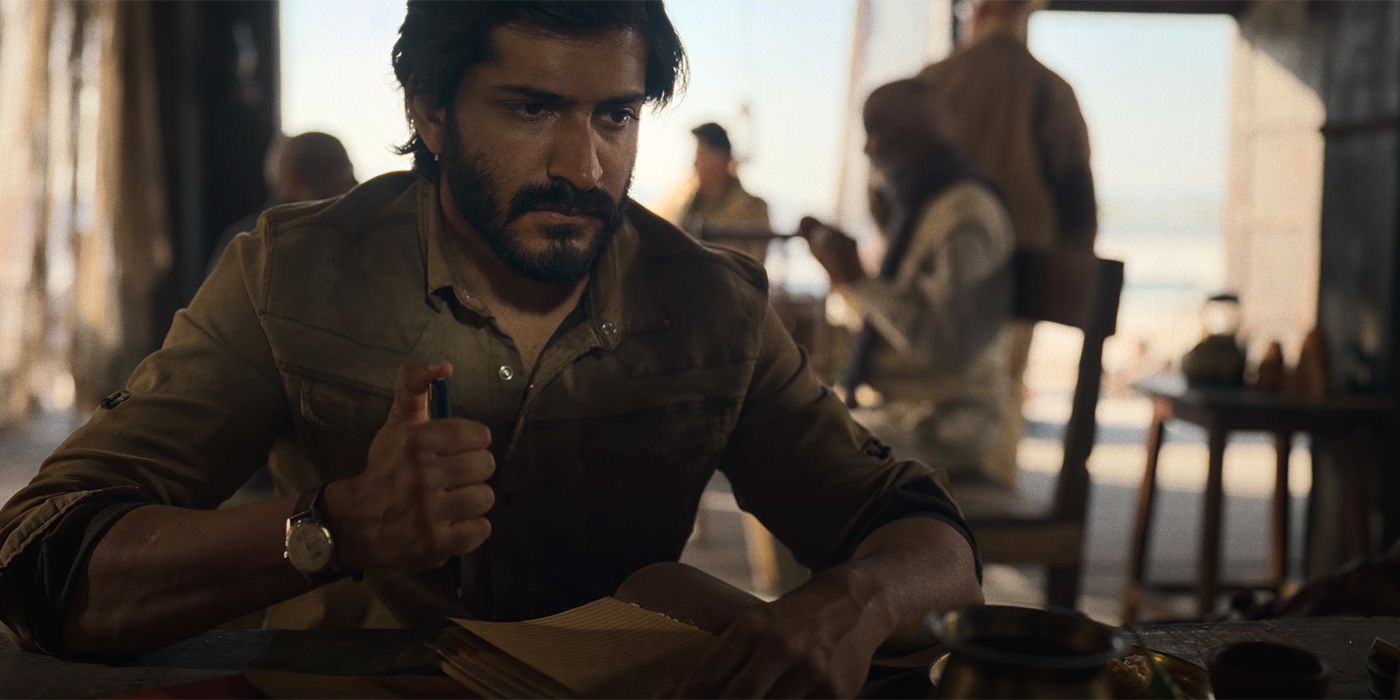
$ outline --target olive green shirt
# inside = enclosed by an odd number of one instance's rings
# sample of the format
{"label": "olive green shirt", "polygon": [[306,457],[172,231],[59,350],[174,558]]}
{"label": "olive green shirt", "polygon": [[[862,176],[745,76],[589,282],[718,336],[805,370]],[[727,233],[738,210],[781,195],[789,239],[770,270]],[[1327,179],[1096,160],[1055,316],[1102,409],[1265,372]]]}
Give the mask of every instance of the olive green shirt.
{"label": "olive green shirt", "polygon": [[[268,625],[290,627],[426,626],[453,615],[513,620],[547,614],[611,594],[628,574],[650,563],[677,559],[686,543],[703,488],[716,468],[729,477],[738,500],[811,567],[838,563],[878,521],[916,514],[942,519],[967,532],[936,470],[892,457],[816,378],[767,303],[762,268],[744,256],[705,248],[636,204],[591,276],[581,305],[545,348],[528,376],[516,350],[451,262],[434,185],[408,172],[374,178],[338,199],[275,207],[261,217],[252,235],[238,236],[187,309],[178,312],[162,348],[140,363],[119,401],[108,401],[45,462],[39,474],[0,511],[0,619],[29,647],[54,649],[60,642],[35,637],[35,554],[70,515],[103,500],[214,509],[266,462],[280,494],[295,493],[363,471],[369,444],[388,414],[397,367],[406,362],[451,361],[453,412],[489,426],[497,465],[492,537],[467,559],[470,575],[462,601],[453,594],[455,569],[421,573],[368,570],[364,583],[341,580],[271,609]],[[62,573],[82,565],[81,552],[46,565]],[[922,506],[901,507],[899,494],[922,493]]]}
{"label": "olive green shirt", "polygon": [[737,176],[731,176],[725,190],[717,197],[707,198],[697,190],[685,207],[681,224],[685,231],[709,243],[747,255],[761,264],[765,262],[771,236],[768,206],[764,200],[748,192],[742,185]]}

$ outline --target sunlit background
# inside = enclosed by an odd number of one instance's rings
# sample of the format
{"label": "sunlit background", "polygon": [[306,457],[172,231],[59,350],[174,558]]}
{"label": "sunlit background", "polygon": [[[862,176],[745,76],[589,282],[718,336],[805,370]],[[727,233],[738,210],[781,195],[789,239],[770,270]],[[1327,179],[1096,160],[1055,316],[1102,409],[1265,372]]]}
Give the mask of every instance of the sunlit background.
{"label": "sunlit background", "polygon": [[[1237,25],[1228,17],[1039,12],[1033,17],[1029,41],[1036,56],[1074,85],[1090,130],[1101,212],[1099,255],[1124,259],[1132,272],[1124,302],[1193,303],[1222,284],[1223,254],[1220,229],[1225,190],[1230,56]],[[768,200],[774,228],[789,231],[803,215],[840,219],[852,229],[869,235],[862,211],[838,213],[838,188],[844,159],[860,155],[844,147],[855,4],[841,0],[810,1],[673,0],[666,6],[686,46],[691,72],[688,91],[666,109],[645,115],[632,196],[650,207],[661,203],[687,180],[693,159],[693,126],[715,120],[730,129],[746,189]],[[406,135],[401,96],[388,60],[403,12],[402,2],[359,0],[337,3],[337,12],[325,13],[326,0],[289,0],[281,3],[283,131],[326,130],[345,141],[361,179],[407,167],[408,159],[391,151]],[[907,76],[927,62],[923,33],[912,31],[876,46],[866,68],[879,81]],[[824,291],[826,278],[799,243],[776,259],[787,285],[815,292]],[[883,0],[877,6],[922,6],[922,0]]]}
{"label": "sunlit background", "polygon": [[[1029,32],[1031,52],[1073,85],[1089,128],[1100,211],[1097,255],[1124,260],[1128,272],[1117,333],[1105,350],[1109,392],[1098,413],[1107,426],[1145,423],[1147,403],[1124,394],[1124,378],[1174,360],[1200,336],[1196,312],[1202,299],[1225,284],[1226,247],[1222,232],[1227,196],[1232,55],[1238,25],[1230,17],[1066,12],[1036,12]],[[672,0],[666,4],[689,53],[690,79],[688,90],[665,110],[645,115],[632,195],[651,208],[673,205],[691,173],[695,144],[689,129],[716,120],[730,129],[745,188],[768,201],[775,230],[791,230],[804,214],[834,221],[871,243],[875,228],[863,206],[864,161],[858,112],[865,93],[878,84],[911,75],[951,49],[951,36],[940,35],[940,5],[917,0],[874,0],[858,18],[858,3],[841,0],[811,1]],[[408,165],[390,149],[406,135],[400,95],[387,62],[402,10],[400,2],[351,2],[336,13],[325,13],[321,2],[288,0],[281,3],[283,131],[325,130],[344,139],[362,179]],[[1063,424],[1078,357],[1077,333],[1048,326],[1039,330],[1027,378],[1031,391],[1025,412],[1033,424]],[[820,295],[827,291],[826,275],[800,242],[774,245],[767,262],[772,282],[792,292]],[[1058,439],[1032,432],[1022,444],[1020,460],[1033,488],[1046,488],[1059,467]],[[1139,456],[1124,459],[1124,446],[1100,444],[1093,474],[1100,489],[1129,489],[1140,476]],[[1116,590],[1118,564],[1089,568],[1087,610],[1111,619],[1117,609],[1094,594]],[[990,581],[998,594],[1035,587],[1008,570],[995,570]],[[1117,552],[1116,528],[1098,530],[1093,550]],[[1172,485],[1190,487],[1202,476],[1189,469],[1165,476]],[[1242,479],[1230,485],[1238,492],[1264,494],[1267,483]],[[1118,501],[1100,490],[1109,509]]]}
{"label": "sunlit background", "polygon": [[[1394,187],[1377,127],[1394,75],[1357,58],[1383,34],[1389,5],[1338,2],[1325,14],[1313,3],[1261,2],[1205,6],[1209,14],[1131,14],[1114,5],[1058,1],[1094,12],[1040,11],[1030,21],[1031,52],[1073,85],[1089,128],[1100,213],[1096,255],[1127,262],[1116,335],[1105,346],[1085,569],[1085,610],[1104,620],[1116,616],[1135,490],[1141,479],[1150,402],[1132,389],[1133,381],[1174,367],[1201,335],[1200,304],[1216,291],[1239,291],[1250,358],[1277,339],[1291,363],[1307,331],[1328,323],[1339,366],[1350,366],[1334,385],[1392,392],[1369,378],[1393,373],[1394,241]],[[410,164],[392,151],[409,133],[388,56],[404,13],[403,0],[282,0],[277,3],[21,3],[0,3],[4,17],[53,15],[53,31],[27,34],[19,21],[0,22],[1,138],[16,164],[0,174],[0,197],[16,215],[0,221],[0,379],[0,425],[36,417],[27,432],[0,433],[0,496],[18,489],[99,398],[116,388],[200,285],[212,240],[264,198],[260,161],[273,132],[327,131],[346,143],[361,181]],[[880,243],[865,206],[860,104],[875,85],[914,74],[951,51],[952,0],[671,0],[666,4],[690,55],[690,86],[666,109],[645,115],[632,196],[659,210],[690,184],[695,125],[714,120],[730,129],[745,188],[767,200],[775,230],[789,232],[804,214],[830,220],[857,236],[874,259]],[[1077,332],[1042,324],[1036,328],[1025,406],[1029,426],[1019,454],[1024,492],[1036,497],[1053,493],[1079,350]],[[1263,571],[1263,512],[1273,485],[1272,442],[1231,443],[1225,555],[1232,572]],[[1161,485],[1174,492],[1170,528],[1155,559],[1172,570],[1194,563],[1196,497],[1206,480],[1204,435],[1174,428],[1162,456]],[[833,318],[825,274],[799,241],[773,245],[766,261],[777,307],[807,311],[806,320]],[[166,28],[133,46],[165,47],[148,65],[116,70],[121,53],[104,41],[117,16],[140,19],[139,10],[157,15],[127,26]],[[1037,588],[989,568],[988,594],[1003,602],[1038,602],[1016,592]],[[805,345],[831,359],[850,344],[844,330],[813,322],[826,335]],[[1297,447],[1290,486],[1299,497],[1310,490],[1309,450]],[[74,32],[78,7],[100,8],[82,41]],[[714,541],[711,547],[741,564],[738,540]],[[117,203],[143,209],[117,225]],[[1180,12],[1199,12],[1195,3],[1165,3]],[[42,50],[20,50],[41,38],[53,41]]]}

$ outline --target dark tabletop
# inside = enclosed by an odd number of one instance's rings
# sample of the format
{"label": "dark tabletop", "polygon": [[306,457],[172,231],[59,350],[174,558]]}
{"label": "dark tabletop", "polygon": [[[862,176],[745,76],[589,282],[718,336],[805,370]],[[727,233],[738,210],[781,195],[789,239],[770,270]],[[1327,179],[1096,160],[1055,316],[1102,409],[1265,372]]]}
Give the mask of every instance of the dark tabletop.
{"label": "dark tabletop", "polygon": [[[251,669],[335,675],[437,674],[437,664],[424,643],[437,634],[430,630],[369,630],[346,632],[308,632],[241,630],[208,632],[181,643],[115,664],[70,662],[21,651],[0,635],[0,697],[111,697],[146,688],[174,685]],[[1400,643],[1400,618],[1319,618],[1298,620],[1145,626],[1142,633],[1149,646],[1202,665],[1211,648],[1233,641],[1266,640],[1291,644],[1319,654],[1333,670],[1330,696],[1367,698],[1365,657],[1372,639],[1378,636]]]}
{"label": "dark tabletop", "polygon": [[7,638],[0,635],[0,697],[111,697],[146,688],[175,685],[251,669],[334,675],[366,675],[439,674],[438,662],[425,643],[436,636],[437,630],[282,631],[276,630],[213,630],[163,649],[113,663],[69,662],[20,650]]}
{"label": "dark tabletop", "polygon": [[1317,654],[1333,670],[1328,696],[1340,698],[1368,698],[1368,677],[1366,669],[1366,657],[1372,641],[1378,636],[1393,642],[1400,641],[1400,618],[1387,617],[1369,618],[1346,618],[1336,617],[1247,622],[1207,623],[1187,623],[1143,627],[1143,636],[1148,645],[1154,649],[1175,655],[1204,667],[1206,657],[1213,648],[1235,641],[1268,641],[1295,646]]}
{"label": "dark tabletop", "polygon": [[1319,399],[1291,396],[1275,391],[1266,391],[1245,387],[1211,386],[1190,386],[1181,375],[1159,375],[1142,379],[1132,384],[1133,389],[1152,398],[1160,398],[1193,405],[1240,409],[1250,409],[1295,412],[1347,413],[1368,416],[1385,413],[1393,408],[1394,403],[1389,397],[1357,394],[1338,394]]}

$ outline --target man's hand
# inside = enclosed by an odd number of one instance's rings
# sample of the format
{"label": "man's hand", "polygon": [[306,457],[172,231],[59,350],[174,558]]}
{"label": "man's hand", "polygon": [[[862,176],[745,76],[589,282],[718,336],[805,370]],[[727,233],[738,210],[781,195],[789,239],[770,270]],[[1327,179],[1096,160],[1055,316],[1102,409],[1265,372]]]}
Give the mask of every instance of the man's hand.
{"label": "man's hand", "polygon": [[494,492],[486,482],[495,470],[494,458],[487,449],[492,439],[487,427],[460,417],[429,421],[427,394],[432,380],[452,375],[450,363],[427,365],[407,364],[400,367],[391,412],[370,446],[366,470],[358,476],[329,484],[324,494],[325,508],[335,537],[340,567],[352,571],[374,568],[417,570],[440,567],[452,556],[470,553],[482,546],[492,529],[485,515],[494,504]]}
{"label": "man's hand", "polygon": [[889,610],[873,601],[873,582],[863,579],[863,574],[854,570],[832,569],[776,601],[745,612],[733,622],[695,673],[667,691],[677,697],[854,697],[866,678],[873,655],[894,627]]}
{"label": "man's hand", "polygon": [[839,230],[824,224],[812,217],[804,217],[799,224],[799,235],[806,239],[813,255],[826,270],[834,286],[849,285],[861,281],[866,277],[861,266],[857,244],[854,240]]}

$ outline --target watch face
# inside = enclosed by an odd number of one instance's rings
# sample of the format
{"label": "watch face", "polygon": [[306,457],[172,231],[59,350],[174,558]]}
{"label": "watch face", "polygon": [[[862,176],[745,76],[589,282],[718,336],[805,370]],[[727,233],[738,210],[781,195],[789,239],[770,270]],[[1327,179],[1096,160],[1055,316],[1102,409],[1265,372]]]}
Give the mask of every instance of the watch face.
{"label": "watch face", "polygon": [[313,520],[301,520],[292,526],[287,535],[286,544],[286,554],[288,559],[296,569],[306,574],[313,574],[323,571],[329,566],[333,553],[333,545],[328,531],[319,523]]}

